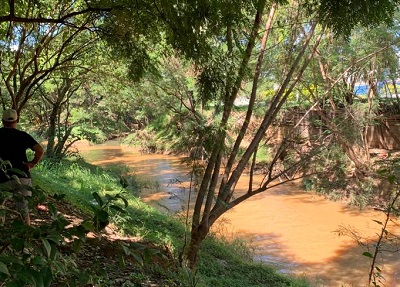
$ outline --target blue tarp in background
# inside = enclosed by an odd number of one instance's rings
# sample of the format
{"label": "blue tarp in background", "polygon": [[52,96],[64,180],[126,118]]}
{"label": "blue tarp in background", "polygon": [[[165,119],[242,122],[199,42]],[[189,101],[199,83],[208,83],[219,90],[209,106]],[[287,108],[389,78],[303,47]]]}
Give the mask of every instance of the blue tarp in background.
{"label": "blue tarp in background", "polygon": [[[369,85],[364,83],[358,83],[360,84],[356,84],[354,90],[354,94],[358,96],[365,95],[367,94],[369,87]],[[378,85],[378,91],[384,93],[387,91],[384,88],[385,83],[383,82],[379,82]],[[400,81],[395,82],[397,87],[400,92]],[[389,95],[383,94],[385,95],[380,95],[383,97],[387,97],[391,95]]]}

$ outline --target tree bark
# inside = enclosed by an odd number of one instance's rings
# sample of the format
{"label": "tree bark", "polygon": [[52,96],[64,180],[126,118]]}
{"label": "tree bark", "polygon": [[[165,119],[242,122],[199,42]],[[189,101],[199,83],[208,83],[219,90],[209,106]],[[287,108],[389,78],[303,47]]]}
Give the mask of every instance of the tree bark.
{"label": "tree bark", "polygon": [[[226,135],[226,126],[230,116],[234,101],[238,93],[253,50],[261,22],[264,9],[266,4],[266,0],[260,0],[257,9],[247,46],[242,59],[234,86],[226,91],[224,102],[224,108],[220,127],[216,136],[216,142],[212,151],[201,182],[199,190],[197,195],[192,218],[192,231],[186,258],[189,267],[194,268],[197,263],[197,256],[201,243],[207,235],[212,222],[210,222],[210,212],[212,205],[212,201],[218,180],[222,157],[222,152]],[[203,211],[203,205],[206,198],[206,204]]]}
{"label": "tree bark", "polygon": [[[307,58],[301,63],[305,53],[308,48],[316,27],[316,21],[309,28],[308,33],[305,37],[304,42],[282,84],[265,113],[264,119],[260,124],[257,132],[246,151],[239,161],[232,173],[225,173],[224,179],[220,185],[218,194],[213,207],[211,201],[214,197],[221,161],[222,144],[225,137],[225,131],[224,127],[237,92],[228,97],[224,107],[224,113],[221,126],[220,133],[217,137],[217,142],[209,161],[196,200],[192,223],[191,237],[186,254],[187,263],[190,268],[195,268],[197,261],[197,256],[201,243],[206,237],[211,227],[220,216],[233,207],[248,198],[267,189],[267,183],[261,187],[254,191],[249,190],[249,192],[231,201],[234,189],[238,180],[242,174],[252,155],[279,111],[289,95],[301,77],[305,69],[311,60],[322,37],[322,32],[316,41]],[[256,95],[257,83],[257,79],[260,74],[258,70],[260,63],[258,63],[256,69],[252,95]],[[260,16],[256,15],[255,26],[259,25]],[[247,128],[248,123],[245,121],[242,131]],[[236,151],[234,147],[230,155],[235,154]],[[207,196],[206,205],[203,205],[206,194]],[[244,63],[248,62],[246,53]],[[263,57],[259,56],[258,61],[262,61]],[[237,142],[241,142],[240,134]],[[269,20],[266,25],[272,25]],[[204,206],[203,215],[201,218],[203,206]],[[273,11],[276,6],[272,6]],[[266,29],[266,34],[270,29]],[[247,50],[251,53],[251,48]]]}

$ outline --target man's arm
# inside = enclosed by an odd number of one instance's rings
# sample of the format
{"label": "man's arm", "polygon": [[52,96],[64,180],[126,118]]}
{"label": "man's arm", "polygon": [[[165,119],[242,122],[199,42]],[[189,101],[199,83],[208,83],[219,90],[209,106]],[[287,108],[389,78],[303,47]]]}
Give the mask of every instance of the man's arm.
{"label": "man's arm", "polygon": [[34,158],[30,161],[25,164],[28,166],[30,170],[31,169],[41,160],[44,154],[44,150],[42,146],[38,143],[33,146],[32,149],[34,152]]}

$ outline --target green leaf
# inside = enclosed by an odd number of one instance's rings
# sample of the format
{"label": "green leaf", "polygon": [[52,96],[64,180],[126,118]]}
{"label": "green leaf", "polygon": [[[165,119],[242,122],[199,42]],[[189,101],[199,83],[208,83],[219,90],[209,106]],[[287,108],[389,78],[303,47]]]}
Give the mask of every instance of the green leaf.
{"label": "green leaf", "polygon": [[5,274],[9,276],[10,276],[9,270],[8,269],[6,265],[2,262],[0,262],[0,272]]}
{"label": "green leaf", "polygon": [[96,218],[100,221],[104,222],[108,221],[109,215],[107,211],[103,210],[100,210],[96,213],[95,218]]}
{"label": "green leaf", "polygon": [[114,197],[120,199],[124,202],[124,208],[127,208],[128,207],[128,203],[127,199],[122,196],[119,194],[118,194]]}
{"label": "green leaf", "polygon": [[59,272],[63,275],[67,274],[67,269],[66,267],[62,262],[58,261],[54,261],[53,263],[55,266],[57,271]]}
{"label": "green leaf", "polygon": [[143,255],[145,263],[146,262],[150,262],[152,257],[151,256],[152,254],[149,249],[145,249]]}
{"label": "green leaf", "polygon": [[116,205],[110,205],[110,209],[111,208],[119,212],[123,213],[127,212],[125,210],[120,207]]}
{"label": "green leaf", "polygon": [[373,255],[372,254],[368,252],[365,252],[361,255],[371,258],[373,258]]}
{"label": "green leaf", "polygon": [[134,252],[131,254],[136,261],[141,265],[143,265],[143,259],[141,254],[137,252]]}
{"label": "green leaf", "polygon": [[44,258],[39,256],[35,256],[31,261],[32,264],[39,266],[43,266],[47,264],[46,260],[44,260]]}
{"label": "green leaf", "polygon": [[12,228],[16,230],[18,229],[22,229],[26,228],[26,225],[20,220],[14,220],[12,223]]}
{"label": "green leaf", "polygon": [[33,287],[37,287],[36,280],[33,274],[33,270],[27,269],[25,269],[20,272],[19,271],[16,275],[17,278],[22,280],[24,282],[32,286]]}
{"label": "green leaf", "polygon": [[52,248],[50,244],[47,239],[42,238],[42,241],[44,248],[46,256],[49,258],[51,255]]}
{"label": "green leaf", "polygon": [[149,252],[149,254],[156,255],[160,254],[160,250],[152,248],[148,248],[150,249],[145,250]]}
{"label": "green leaf", "polygon": [[95,229],[94,225],[90,222],[86,220],[82,222],[81,225],[86,231],[94,231]]}
{"label": "green leaf", "polygon": [[383,225],[383,223],[382,222],[377,220],[372,220],[375,222],[381,225]]}
{"label": "green leaf", "polygon": [[62,241],[63,239],[63,237],[59,234],[49,234],[46,238],[46,239],[50,240],[55,243],[57,244],[58,243]]}
{"label": "green leaf", "polygon": [[89,283],[90,277],[89,273],[84,271],[82,272],[80,272],[75,274],[78,278],[79,283],[81,283],[80,287],[81,286],[83,286]]}
{"label": "green leaf", "polygon": [[103,206],[104,205],[103,201],[100,196],[97,192],[93,192],[92,195],[98,204],[99,206]]}
{"label": "green leaf", "polygon": [[78,252],[81,248],[83,244],[83,241],[81,240],[74,240],[73,245],[73,250],[76,252]]}
{"label": "green leaf", "polygon": [[57,210],[56,206],[52,204],[48,204],[48,206],[49,212],[52,218],[52,219],[56,219],[58,214],[57,211]]}
{"label": "green leaf", "polygon": [[40,283],[43,284],[38,286],[49,287],[50,287],[53,277],[53,275],[51,269],[48,267],[46,267],[39,271],[38,277],[37,275],[36,277],[38,282],[42,282]]}
{"label": "green leaf", "polygon": [[118,260],[119,258],[119,267],[121,268],[125,268],[126,266],[124,257],[120,254]]}
{"label": "green leaf", "polygon": [[131,252],[130,251],[129,247],[124,244],[120,243],[120,245],[125,254],[126,255],[130,255]]}
{"label": "green leaf", "polygon": [[14,238],[11,244],[12,248],[16,251],[19,252],[23,250],[24,249],[25,241],[24,239],[18,238]]}
{"label": "green leaf", "polygon": [[394,175],[390,175],[389,177],[388,175],[388,179],[389,183],[393,184],[395,181],[396,177]]}
{"label": "green leaf", "polygon": [[57,228],[57,229],[61,231],[62,230],[64,230],[66,226],[70,224],[71,222],[67,220],[62,216],[59,215],[56,220],[53,221],[52,225]]}
{"label": "green leaf", "polygon": [[[24,172],[19,169],[15,168],[12,168],[8,170],[11,172],[19,175],[22,175],[20,176],[25,177],[27,176],[25,172]],[[15,177],[14,177],[15,175],[11,176],[15,179]],[[19,177],[17,181],[19,182]]]}
{"label": "green leaf", "polygon": [[109,223],[109,215],[106,211],[101,209],[102,210],[98,210],[93,218],[93,223],[97,232],[105,228]]}
{"label": "green leaf", "polygon": [[14,256],[2,256],[4,257],[0,257],[0,262],[11,263],[16,264],[22,266],[24,266],[24,264],[22,260]]}
{"label": "green leaf", "polygon": [[138,243],[134,242],[130,244],[131,247],[136,250],[144,250],[146,249],[146,245],[145,245]]}

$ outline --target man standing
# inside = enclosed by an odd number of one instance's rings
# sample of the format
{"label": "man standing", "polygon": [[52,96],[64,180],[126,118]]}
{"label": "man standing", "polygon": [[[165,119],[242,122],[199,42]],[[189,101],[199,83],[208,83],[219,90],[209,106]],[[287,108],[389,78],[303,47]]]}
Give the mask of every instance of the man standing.
{"label": "man standing", "polygon": [[[18,195],[22,195],[23,199],[16,202],[16,208],[21,213],[26,224],[30,225],[30,219],[28,206],[28,202],[25,197],[32,195],[31,191],[26,186],[32,186],[30,170],[42,159],[44,152],[44,148],[31,136],[25,132],[17,129],[17,124],[19,120],[17,111],[13,109],[8,109],[3,112],[2,120],[3,126],[0,130],[0,159],[4,161],[9,161],[12,168],[18,170],[16,171],[7,170],[7,175],[11,176],[5,184],[11,187],[12,191]],[[29,148],[34,151],[34,156],[32,160],[28,161],[26,152]],[[12,176],[16,176],[19,178],[19,182],[12,179]]]}

